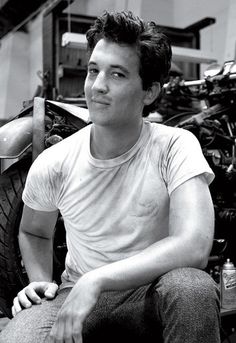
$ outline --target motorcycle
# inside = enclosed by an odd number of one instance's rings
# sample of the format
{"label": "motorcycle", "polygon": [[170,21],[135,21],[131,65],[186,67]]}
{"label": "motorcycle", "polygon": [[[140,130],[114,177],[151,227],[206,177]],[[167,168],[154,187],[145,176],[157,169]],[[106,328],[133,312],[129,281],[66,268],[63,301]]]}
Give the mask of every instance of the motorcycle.
{"label": "motorcycle", "polygon": [[216,281],[219,282],[220,270],[224,261],[228,258],[236,265],[236,254],[235,250],[236,234],[235,228],[236,222],[236,65],[235,61],[228,61],[222,66],[215,64],[210,65],[204,74],[204,79],[195,81],[173,80],[165,85],[164,89],[167,94],[175,92],[199,101],[202,107],[198,113],[186,112],[178,114],[167,119],[164,124],[189,130],[198,138],[204,155],[215,174],[215,178],[210,187],[212,197],[215,211],[215,236],[214,243],[207,269]]}

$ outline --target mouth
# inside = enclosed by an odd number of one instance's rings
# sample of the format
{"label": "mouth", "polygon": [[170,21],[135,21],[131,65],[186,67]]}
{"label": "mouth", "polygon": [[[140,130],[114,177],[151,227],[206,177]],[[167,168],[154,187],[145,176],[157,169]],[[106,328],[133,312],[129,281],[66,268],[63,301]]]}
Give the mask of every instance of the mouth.
{"label": "mouth", "polygon": [[108,101],[101,99],[92,98],[91,101],[93,103],[106,106],[110,105],[110,103]]}

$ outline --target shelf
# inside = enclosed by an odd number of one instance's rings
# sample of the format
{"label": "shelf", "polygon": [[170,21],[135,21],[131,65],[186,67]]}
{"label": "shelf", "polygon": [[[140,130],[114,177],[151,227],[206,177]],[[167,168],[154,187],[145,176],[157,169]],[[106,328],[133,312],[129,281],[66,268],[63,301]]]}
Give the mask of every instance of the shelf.
{"label": "shelf", "polygon": [[212,63],[217,62],[216,58],[209,52],[204,51],[202,50],[190,48],[186,48],[174,46],[172,46],[173,60],[174,61],[190,62],[197,63],[206,63],[208,64]]}
{"label": "shelf", "polygon": [[61,64],[63,65],[59,65],[58,70],[58,76],[59,78],[63,78],[65,76],[78,76],[80,75],[85,76],[87,72],[87,68],[85,67],[77,66],[65,65]]}
{"label": "shelf", "polygon": [[[205,63],[209,64],[215,62],[217,62],[216,58],[209,52],[197,49],[180,47],[176,46],[172,46],[173,58],[174,61],[190,62],[197,63]],[[65,33],[64,36],[65,36],[63,42],[64,45],[68,45],[75,48],[80,48],[80,49],[85,47],[85,40],[84,35],[79,34],[75,33]]]}

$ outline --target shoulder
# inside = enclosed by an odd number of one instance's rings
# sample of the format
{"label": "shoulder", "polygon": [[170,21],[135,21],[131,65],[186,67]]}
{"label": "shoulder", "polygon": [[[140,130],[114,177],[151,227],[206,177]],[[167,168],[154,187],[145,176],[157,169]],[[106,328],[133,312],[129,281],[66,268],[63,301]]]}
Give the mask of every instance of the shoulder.
{"label": "shoulder", "polygon": [[157,137],[161,140],[167,141],[173,139],[175,139],[179,137],[184,137],[196,139],[196,137],[189,131],[188,130],[176,127],[166,126],[168,125],[157,123],[149,123],[152,131],[155,137]]}
{"label": "shoulder", "polygon": [[161,150],[166,153],[171,151],[172,149],[176,149],[180,148],[188,150],[190,147],[196,149],[200,149],[200,144],[198,140],[194,135],[194,134],[187,130],[181,128],[171,127],[163,124],[155,123],[149,123],[151,132],[151,136],[152,144],[156,146]]}

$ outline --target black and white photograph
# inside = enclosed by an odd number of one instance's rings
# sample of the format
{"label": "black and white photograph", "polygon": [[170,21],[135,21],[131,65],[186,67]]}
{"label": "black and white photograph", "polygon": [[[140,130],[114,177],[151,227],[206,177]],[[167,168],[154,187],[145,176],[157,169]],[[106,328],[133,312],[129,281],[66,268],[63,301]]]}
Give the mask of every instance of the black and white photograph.
{"label": "black and white photograph", "polygon": [[236,30],[236,1],[230,0],[0,0],[0,343],[236,343]]}

